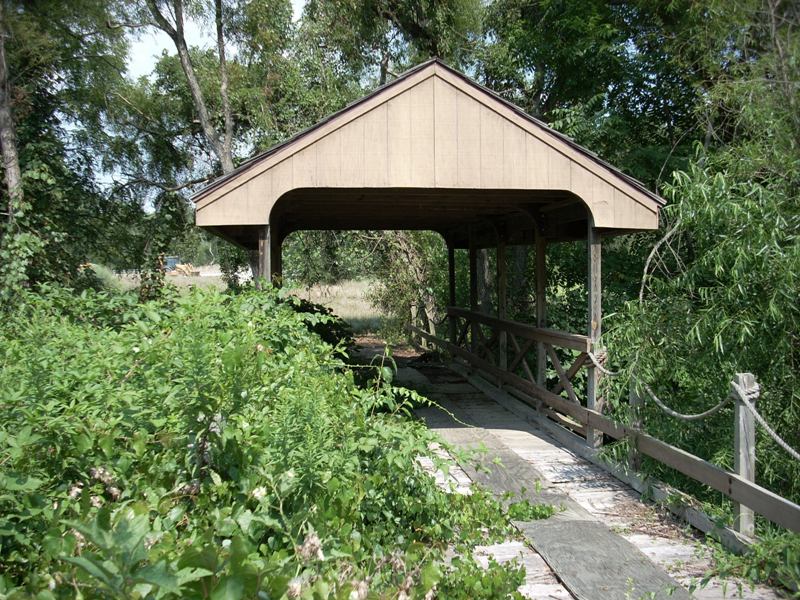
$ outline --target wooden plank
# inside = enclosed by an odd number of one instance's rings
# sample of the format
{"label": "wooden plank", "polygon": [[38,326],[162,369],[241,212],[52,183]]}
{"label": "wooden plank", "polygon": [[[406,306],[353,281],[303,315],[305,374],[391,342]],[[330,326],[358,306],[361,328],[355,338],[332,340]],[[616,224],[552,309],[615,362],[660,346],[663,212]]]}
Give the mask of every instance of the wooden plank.
{"label": "wooden plank", "polygon": [[[498,237],[496,253],[496,264],[497,306],[498,318],[506,320],[507,316],[507,294],[508,288],[507,273],[506,243],[505,236],[502,232]],[[497,363],[500,368],[507,369],[508,353],[507,331],[500,329],[497,334],[498,340],[498,348]]]}
{"label": "wooden plank", "polygon": [[578,400],[572,385],[566,374],[556,353],[551,344],[545,344],[545,348],[558,375],[562,386],[566,391],[569,398],[572,402],[579,404]]}
{"label": "wooden plank", "polygon": [[462,357],[480,369],[514,387],[543,401],[552,408],[570,416],[580,423],[617,439],[628,438],[640,452],[685,475],[724,494],[733,500],[751,508],[757,513],[775,523],[800,534],[800,506],[754,483],[750,482],[707,461],[631,427],[617,423],[594,411],[574,404],[512,373],[505,372],[465,350],[420,330],[416,330],[422,335],[428,336],[429,340],[452,353]]}
{"label": "wooden plank", "polygon": [[535,341],[531,339],[526,340],[524,344],[520,346],[516,339],[515,335],[511,332],[510,337],[511,341],[516,353],[516,356],[507,370],[510,372],[514,372],[517,366],[521,364],[528,378],[531,382],[535,382],[536,379],[532,373],[528,364],[526,355]]}
{"label": "wooden plank", "polygon": [[[746,408],[736,394],[734,394],[734,471],[748,481],[755,481],[756,450],[755,427],[754,415]],[[755,531],[754,515],[752,510],[738,503],[734,503],[734,527],[739,533],[753,538]],[[736,374],[735,383],[744,390],[751,390],[756,384],[754,375],[747,373]]]}
{"label": "wooden plank", "polygon": [[566,448],[583,458],[607,471],[620,481],[630,486],[640,494],[645,495],[665,507],[678,517],[699,530],[719,540],[726,548],[738,554],[742,554],[748,550],[752,542],[729,527],[721,526],[701,510],[694,499],[686,494],[659,481],[649,478],[645,479],[621,465],[610,461],[608,456],[594,449],[587,447],[583,438],[544,417],[528,400],[524,393],[513,389],[514,395],[499,389],[478,374],[467,372],[460,364],[450,363],[449,368],[464,377],[475,387],[520,418],[541,428]]}
{"label": "wooden plank", "polygon": [[[456,281],[455,258],[455,248],[452,242],[447,242],[448,260],[448,302],[450,306],[456,306]],[[448,316],[449,332],[450,341],[456,344],[457,340],[456,326],[457,328],[457,318],[454,316]]]}
{"label": "wooden plank", "polygon": [[495,112],[482,105],[479,112],[480,130],[480,186],[485,189],[503,188],[503,119]]}
{"label": "wooden plank", "polygon": [[459,93],[456,98],[456,106],[458,123],[457,174],[457,186],[477,189],[481,188],[481,166],[480,111],[481,105],[472,98]]}
{"label": "wooden plank", "polygon": [[388,138],[387,129],[388,107],[384,103],[364,116],[364,138],[365,149],[363,169],[364,173],[364,185],[368,187],[381,187],[388,184]]}
{"label": "wooden plank", "polygon": [[655,565],[631,543],[610,531],[603,523],[591,520],[552,519],[514,524],[522,531],[526,538],[533,541],[534,547],[558,576],[570,592],[579,600],[648,598],[668,600],[690,599],[689,593],[666,573]]}
{"label": "wooden plank", "polygon": [[[577,372],[583,365],[588,359],[588,355],[585,353],[581,353],[574,361],[566,373],[566,378],[571,381]],[[554,393],[559,394],[563,387],[560,381],[554,387],[552,390]]]}
{"label": "wooden plank", "polygon": [[269,224],[259,228],[258,253],[258,279],[255,286],[260,289],[261,285],[259,280],[269,282],[272,280],[271,264],[271,251],[270,228]]}
{"label": "wooden plank", "polygon": [[[546,328],[547,318],[546,281],[547,274],[546,269],[546,251],[547,243],[545,238],[537,228],[535,239],[535,251],[536,263],[535,280],[536,292],[535,296],[536,300],[536,309],[537,327],[541,329]],[[546,372],[546,359],[543,342],[537,343],[537,374],[536,381],[541,386],[545,386]]]}
{"label": "wooden plank", "polygon": [[397,186],[411,186],[413,178],[411,167],[412,144],[411,127],[412,114],[411,107],[411,95],[403,94],[394,98],[388,102],[387,128],[388,150],[388,171],[390,184]]}
{"label": "wooden plank", "polygon": [[422,414],[428,425],[448,442],[466,450],[486,450],[461,466],[473,481],[487,488],[502,499],[510,492],[515,496],[510,501],[526,499],[533,504],[550,504],[563,508],[551,518],[528,522],[518,521],[514,523],[534,549],[540,554],[575,598],[595,600],[599,597],[623,600],[640,597],[688,600],[689,596],[685,589],[654,564],[630,542],[612,532],[570,497],[554,488],[543,474],[483,427],[480,419],[457,401],[442,406],[462,422],[473,427],[460,427],[448,416],[443,418],[428,411]]}
{"label": "wooden plank", "polygon": [[532,339],[552,344],[559,347],[573,349],[585,352],[591,348],[589,337],[551,329],[544,329],[512,321],[499,319],[485,314],[456,307],[448,307],[448,312],[489,326],[503,329],[524,339]]}
{"label": "wooden plank", "polygon": [[433,94],[434,78],[430,78],[410,90],[405,94],[409,96],[411,118],[410,123],[411,147],[409,184],[417,187],[432,188],[435,184],[435,127],[434,123],[435,115],[435,103]]}
{"label": "wooden plank", "polygon": [[458,111],[453,109],[456,106],[458,91],[438,77],[434,79],[435,127],[435,186],[440,187],[456,187],[458,179]]}
{"label": "wooden plank", "polygon": [[[478,250],[474,242],[474,232],[470,226],[469,235],[469,296],[470,312],[477,314],[478,306],[478,290],[477,267],[477,254]],[[470,347],[474,350],[477,336],[477,321],[468,318],[470,316],[462,314],[462,316],[468,319],[471,323]]]}
{"label": "wooden plank", "polygon": [[[357,119],[338,131],[341,138],[341,185],[363,187],[365,179],[365,129],[366,119]],[[375,141],[370,139],[370,149]]]}

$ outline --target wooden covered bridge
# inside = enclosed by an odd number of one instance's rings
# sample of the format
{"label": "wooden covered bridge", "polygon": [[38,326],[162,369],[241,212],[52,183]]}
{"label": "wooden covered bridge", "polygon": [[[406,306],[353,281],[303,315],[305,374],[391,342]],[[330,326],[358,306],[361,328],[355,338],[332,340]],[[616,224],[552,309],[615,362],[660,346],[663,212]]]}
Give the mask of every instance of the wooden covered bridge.
{"label": "wooden covered bridge", "polygon": [[[281,244],[288,234],[300,230],[431,230],[440,233],[449,247],[450,341],[419,332],[493,379],[536,400],[536,406],[568,431],[578,433],[591,451],[601,444],[603,435],[633,438],[641,451],[705,483],[791,529],[800,530],[800,508],[746,480],[628,427],[612,422],[597,411],[597,385],[602,372],[594,357],[601,335],[601,248],[604,237],[658,228],[662,199],[600,158],[436,59],[422,64],[300,134],[246,162],[195,195],[197,224],[251,251],[255,273],[268,281],[281,282]],[[565,332],[547,329],[545,254],[550,243],[586,239],[589,293],[586,332]],[[506,320],[505,248],[523,243],[536,246],[536,324],[525,324]],[[478,312],[477,252],[484,248],[497,248],[497,315]],[[456,308],[455,249],[469,249],[470,308]],[[652,590],[645,581],[664,582],[652,569],[629,572],[609,557],[618,568],[613,577],[634,577],[638,590]],[[578,398],[571,382],[580,369],[587,369],[586,398]],[[576,597],[628,597],[612,591],[595,596],[571,589]],[[562,364],[564,348],[578,352],[572,364]],[[547,361],[558,375],[556,383],[545,381]],[[612,540],[594,531],[590,539],[597,545]],[[620,558],[628,556],[614,541]]]}

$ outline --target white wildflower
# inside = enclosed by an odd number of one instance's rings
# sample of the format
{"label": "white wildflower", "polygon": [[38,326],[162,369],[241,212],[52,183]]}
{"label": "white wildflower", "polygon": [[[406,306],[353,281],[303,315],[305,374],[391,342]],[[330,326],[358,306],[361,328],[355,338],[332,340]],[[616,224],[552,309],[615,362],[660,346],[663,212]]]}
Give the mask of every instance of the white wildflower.
{"label": "white wildflower", "polygon": [[289,583],[287,589],[286,594],[288,598],[299,598],[302,592],[302,581],[297,578],[293,578]]}
{"label": "white wildflower", "polygon": [[136,354],[140,352],[140,348],[138,346],[134,346],[133,348],[132,346],[132,352]]}
{"label": "white wildflower", "polygon": [[83,490],[83,486],[80,482],[71,487],[68,493],[69,498],[74,499],[78,498],[81,494]]}
{"label": "white wildflower", "polygon": [[369,592],[369,588],[368,584],[364,581],[357,581],[353,580],[351,584],[353,588],[349,596],[349,600],[366,600]]}
{"label": "white wildflower", "polygon": [[253,489],[251,493],[252,497],[256,499],[256,500],[260,500],[267,496],[267,490],[264,486],[260,486],[254,489]]}
{"label": "white wildflower", "polygon": [[103,503],[103,502],[102,498],[96,495],[92,495],[90,498],[90,502],[93,507],[98,508],[102,507]]}
{"label": "white wildflower", "polygon": [[231,540],[229,539],[224,539],[221,544],[223,548],[228,549],[231,545]]}
{"label": "white wildflower", "polygon": [[307,535],[302,545],[297,550],[300,557],[307,562],[315,559],[320,560],[324,560],[324,555],[322,548],[321,540],[314,531]]}

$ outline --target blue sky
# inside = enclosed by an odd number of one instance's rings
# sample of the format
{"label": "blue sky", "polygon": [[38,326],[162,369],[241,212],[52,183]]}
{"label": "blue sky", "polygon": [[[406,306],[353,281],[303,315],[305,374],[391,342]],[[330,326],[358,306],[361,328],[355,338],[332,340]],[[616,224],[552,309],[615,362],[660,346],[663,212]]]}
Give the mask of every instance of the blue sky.
{"label": "blue sky", "polygon": [[[138,37],[132,39],[130,56],[128,63],[128,75],[134,78],[150,74],[158,58],[165,50],[170,54],[175,54],[174,45],[167,35],[160,31],[153,30],[138,33]],[[187,41],[190,46],[210,47],[215,43],[212,32],[207,29],[203,30],[202,25],[189,19],[186,23],[186,33]],[[294,19],[298,19],[307,0],[292,0]]]}

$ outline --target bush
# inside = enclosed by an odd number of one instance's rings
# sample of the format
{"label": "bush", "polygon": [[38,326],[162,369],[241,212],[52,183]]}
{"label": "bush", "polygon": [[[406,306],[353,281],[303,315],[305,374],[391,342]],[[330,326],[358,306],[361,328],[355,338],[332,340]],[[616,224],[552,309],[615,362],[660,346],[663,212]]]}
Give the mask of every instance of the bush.
{"label": "bush", "polygon": [[[427,452],[433,434],[407,418],[387,384],[361,389],[330,347],[308,330],[306,322],[329,318],[295,311],[272,293],[245,292],[234,296],[199,288],[139,305],[131,293],[86,291],[78,296],[57,287],[26,294],[0,325],[0,596],[13,597],[113,596],[118,597],[365,597],[366,593],[423,595],[435,586],[449,597],[468,597],[478,587],[500,596],[515,592],[521,573],[498,565],[479,573],[470,557],[469,545],[508,534],[498,503],[479,491],[468,497],[444,494],[416,465],[416,457]],[[443,558],[448,545],[464,557],[447,566]]]}

